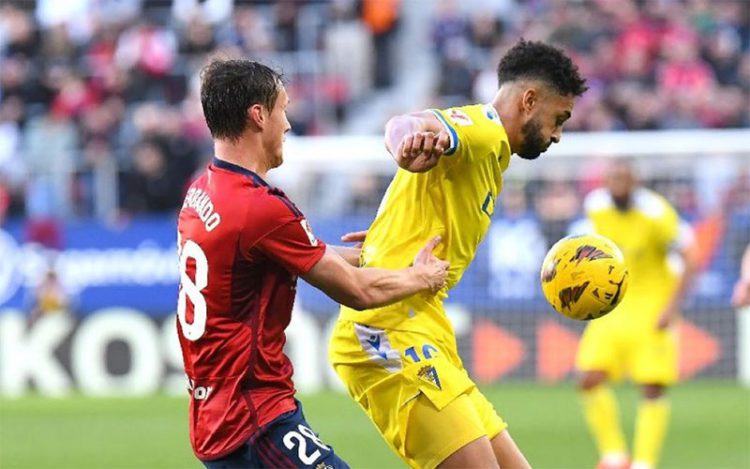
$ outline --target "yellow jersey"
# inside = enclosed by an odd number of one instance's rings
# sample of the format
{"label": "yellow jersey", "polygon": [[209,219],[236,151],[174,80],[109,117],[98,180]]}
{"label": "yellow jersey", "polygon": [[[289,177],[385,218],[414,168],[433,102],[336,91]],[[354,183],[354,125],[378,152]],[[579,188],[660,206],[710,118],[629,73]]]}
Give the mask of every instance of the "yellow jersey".
{"label": "yellow jersey", "polygon": [[450,261],[450,269],[446,288],[436,295],[419,294],[390,306],[363,311],[342,307],[339,318],[379,328],[418,331],[433,334],[444,333],[453,335],[453,330],[442,308],[442,303],[451,288],[455,286],[474,257],[478,246],[488,230],[495,205],[495,201],[502,187],[503,173],[509,165],[510,147],[506,132],[494,107],[490,104],[479,104],[433,111],[450,135],[450,147],[430,171],[423,173],[412,173],[402,169],[398,170],[384,196],[375,219],[368,231],[360,257],[360,266],[397,269],[409,266],[417,253],[429,239],[441,234],[442,242],[435,251],[435,256]]}
{"label": "yellow jersey", "polygon": [[670,253],[676,248],[684,247],[692,236],[689,227],[681,221],[676,211],[664,197],[648,189],[638,188],[633,193],[631,206],[625,211],[618,210],[614,203],[610,194],[606,189],[598,189],[590,193],[584,201],[584,209],[592,230],[612,240],[622,250],[630,275],[630,281],[628,290],[620,305],[610,314],[613,318],[626,316],[631,320],[640,318],[649,321],[655,321],[672,296],[677,284],[678,270],[670,261]]}

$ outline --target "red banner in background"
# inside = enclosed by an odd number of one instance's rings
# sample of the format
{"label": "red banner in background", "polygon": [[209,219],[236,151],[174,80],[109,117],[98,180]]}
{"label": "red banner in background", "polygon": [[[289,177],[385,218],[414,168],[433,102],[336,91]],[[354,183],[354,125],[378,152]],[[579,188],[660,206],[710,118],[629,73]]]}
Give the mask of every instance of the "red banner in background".
{"label": "red banner in background", "polygon": [[[514,327],[503,328],[489,320],[479,320],[473,326],[473,374],[480,382],[490,382],[500,379],[522,366],[527,366],[525,350],[536,350],[535,359],[535,378],[548,382],[556,382],[569,377],[575,372],[575,361],[580,335],[579,330],[564,325],[553,319],[543,319],[536,325],[533,342],[524,342],[510,332]],[[679,367],[681,379],[690,379],[713,366],[723,359],[721,341],[709,331],[683,318],[679,327]]]}
{"label": "red banner in background", "polygon": [[479,320],[474,323],[472,330],[473,366],[473,375],[478,382],[494,382],[515,369],[523,362],[526,356],[526,346],[522,340],[489,320]]}

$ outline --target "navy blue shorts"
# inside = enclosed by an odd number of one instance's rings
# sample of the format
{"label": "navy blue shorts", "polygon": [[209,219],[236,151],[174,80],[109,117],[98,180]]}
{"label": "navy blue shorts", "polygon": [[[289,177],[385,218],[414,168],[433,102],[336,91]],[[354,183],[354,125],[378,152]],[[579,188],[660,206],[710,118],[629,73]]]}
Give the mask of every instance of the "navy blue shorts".
{"label": "navy blue shorts", "polygon": [[311,430],[303,415],[301,404],[298,400],[296,410],[283,414],[267,425],[264,431],[253,440],[248,441],[235,451],[219,459],[210,461],[201,461],[209,469],[246,469],[250,468],[269,469],[303,468],[316,469],[349,469],[348,464],[338,457],[334,452],[332,447],[323,443],[315,432]]}

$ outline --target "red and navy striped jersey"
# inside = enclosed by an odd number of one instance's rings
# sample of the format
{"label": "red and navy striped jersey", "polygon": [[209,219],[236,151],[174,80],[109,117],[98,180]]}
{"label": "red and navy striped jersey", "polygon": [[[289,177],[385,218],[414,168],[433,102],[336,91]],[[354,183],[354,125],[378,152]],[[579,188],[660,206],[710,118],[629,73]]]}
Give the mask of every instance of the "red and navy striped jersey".
{"label": "red and navy striped jersey", "polygon": [[252,171],[215,158],[208,168],[189,188],[178,219],[178,237],[180,280],[177,314],[177,329],[191,396],[189,417],[191,443],[198,458],[209,460],[228,454],[253,436],[259,429],[281,414],[295,409],[292,364],[283,351],[294,300],[297,276],[310,270],[322,257],[326,248],[313,234],[304,216],[282,191],[270,186]]}

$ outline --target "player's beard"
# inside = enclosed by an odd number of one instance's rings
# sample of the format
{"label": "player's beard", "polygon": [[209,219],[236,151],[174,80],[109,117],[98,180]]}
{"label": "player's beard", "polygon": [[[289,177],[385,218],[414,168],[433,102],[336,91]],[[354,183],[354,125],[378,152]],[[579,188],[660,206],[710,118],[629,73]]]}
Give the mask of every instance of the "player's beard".
{"label": "player's beard", "polygon": [[541,132],[541,125],[537,118],[533,118],[523,125],[521,129],[524,139],[520,149],[517,153],[521,158],[532,160],[537,158],[548,148],[549,144],[545,142],[545,140]]}
{"label": "player's beard", "polygon": [[622,212],[626,211],[630,208],[631,202],[631,196],[629,192],[627,194],[615,196],[616,195],[612,195],[612,199],[614,204],[617,209]]}

